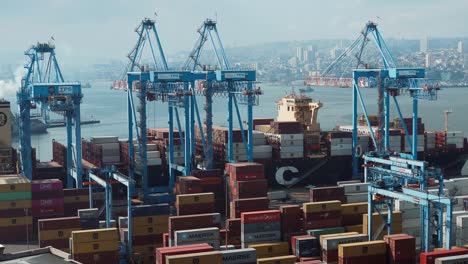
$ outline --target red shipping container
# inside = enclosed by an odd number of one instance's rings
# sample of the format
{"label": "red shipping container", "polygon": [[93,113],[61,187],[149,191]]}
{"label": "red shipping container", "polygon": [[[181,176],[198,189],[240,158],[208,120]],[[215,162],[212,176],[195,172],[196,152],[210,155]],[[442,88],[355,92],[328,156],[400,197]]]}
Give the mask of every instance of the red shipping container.
{"label": "red shipping container", "polygon": [[238,181],[236,184],[236,188],[232,190],[234,191],[232,192],[234,200],[235,199],[253,198],[258,197],[264,197],[267,195],[268,189],[268,185],[267,180],[253,180],[251,181]]}
{"label": "red shipping container", "polygon": [[430,252],[421,253],[420,256],[420,264],[433,264],[435,263],[435,259],[438,258],[452,256],[468,254],[468,249],[460,248],[453,248],[455,249],[445,250],[441,250]]}
{"label": "red shipping container", "polygon": [[138,236],[133,236],[132,240],[133,246],[151,245],[158,244],[162,244],[163,242],[163,235],[161,234],[150,234],[152,235]]}
{"label": "red shipping container", "polygon": [[310,201],[313,202],[327,201],[334,200],[339,200],[344,203],[345,198],[344,191],[344,187],[337,186],[333,186],[331,187],[325,187],[311,188],[310,191]]}
{"label": "red shipping container", "polygon": [[264,168],[263,164],[250,162],[242,162],[238,163],[226,163],[226,171],[230,176],[231,185],[234,186],[234,182],[240,181],[257,180],[265,178],[264,173]]}
{"label": "red shipping container", "polygon": [[396,237],[390,238],[390,252],[389,250],[390,259],[391,263],[398,262],[402,260],[410,260],[415,261],[416,249],[416,242],[414,237],[410,236],[405,237],[401,236],[400,237]]}
{"label": "red shipping container", "polygon": [[91,253],[86,253],[74,254],[73,253],[72,258],[77,261],[84,264],[107,263],[118,263],[118,252],[116,251],[105,251],[107,252]]}
{"label": "red shipping container", "polygon": [[169,234],[167,233],[163,233],[163,247],[169,247]]}
{"label": "red shipping container", "polygon": [[178,183],[180,187],[180,193],[183,194],[188,194],[199,193],[203,192],[203,188],[202,185],[201,180],[195,177],[191,176],[182,176],[178,178]]}
{"label": "red shipping container", "polygon": [[266,211],[262,211],[250,212],[242,213],[241,216],[241,223],[247,224],[256,223],[277,222],[281,221],[281,214],[279,210],[270,210]]}
{"label": "red shipping container", "polygon": [[39,230],[54,230],[69,229],[74,228],[81,229],[80,221],[80,217],[64,217],[64,218],[42,219],[39,220],[38,223]]}
{"label": "red shipping container", "polygon": [[26,242],[28,236],[29,236],[30,240],[33,234],[33,226],[31,225],[25,226],[27,225],[19,225],[17,226],[0,227],[0,244],[18,242]]}
{"label": "red shipping container", "polygon": [[280,209],[282,221],[282,233],[285,234],[292,233],[296,233],[301,231],[302,223],[303,213],[301,209],[298,205],[283,205],[285,206],[280,206]]}
{"label": "red shipping container", "polygon": [[236,199],[232,202],[231,203],[231,213],[230,211],[231,218],[240,218],[242,212],[246,212],[259,211],[268,210],[269,206],[269,200],[266,196],[261,198]]}
{"label": "red shipping container", "polygon": [[239,235],[240,237],[241,231],[241,219],[239,218],[232,218],[226,220],[226,229],[232,234]]}
{"label": "red shipping container", "polygon": [[49,179],[47,180],[36,180],[31,182],[31,189],[32,193],[38,192],[51,191],[62,191],[63,189],[63,182],[57,179]]}
{"label": "red shipping container", "polygon": [[207,244],[194,244],[196,245],[179,246],[169,247],[157,248],[155,253],[156,257],[156,263],[161,264],[165,264],[166,262],[166,257],[169,256],[176,255],[189,254],[194,253],[209,252],[214,250],[213,247]]}
{"label": "red shipping container", "polygon": [[199,214],[214,213],[215,211],[215,204],[213,203],[205,203],[201,204],[181,205],[176,205],[177,215],[192,215]]}

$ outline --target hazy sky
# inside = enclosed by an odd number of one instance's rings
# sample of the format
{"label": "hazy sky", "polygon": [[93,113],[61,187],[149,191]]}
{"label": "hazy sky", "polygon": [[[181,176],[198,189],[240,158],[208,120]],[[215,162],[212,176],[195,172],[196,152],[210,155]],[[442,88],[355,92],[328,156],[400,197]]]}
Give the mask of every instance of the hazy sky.
{"label": "hazy sky", "polygon": [[378,22],[385,37],[420,38],[425,36],[444,37],[457,37],[468,36],[467,18],[468,0],[320,0],[154,0],[0,0],[1,5],[0,18],[0,56],[21,58],[25,49],[37,41],[47,40],[53,35],[61,59],[75,59],[80,62],[94,57],[123,59],[136,41],[135,27],[143,17],[154,17],[154,11],[158,13],[157,21],[158,29],[164,48],[168,54],[179,51],[191,50],[197,37],[196,30],[206,17],[213,17],[217,14],[219,31],[225,46],[242,46],[258,43],[289,40],[305,40],[327,38],[347,38],[354,39],[367,20],[373,19]]}

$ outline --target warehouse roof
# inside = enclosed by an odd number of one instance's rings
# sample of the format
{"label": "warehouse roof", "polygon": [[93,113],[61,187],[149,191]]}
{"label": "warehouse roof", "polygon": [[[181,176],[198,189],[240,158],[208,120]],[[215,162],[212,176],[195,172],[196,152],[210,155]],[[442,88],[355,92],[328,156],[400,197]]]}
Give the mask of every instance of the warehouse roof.
{"label": "warehouse roof", "polygon": [[13,264],[11,263],[20,264],[37,264],[41,263],[54,264],[68,263],[78,264],[80,263],[73,260],[68,259],[69,254],[54,248],[50,247],[42,248],[12,253],[0,254],[0,263],[5,264]]}

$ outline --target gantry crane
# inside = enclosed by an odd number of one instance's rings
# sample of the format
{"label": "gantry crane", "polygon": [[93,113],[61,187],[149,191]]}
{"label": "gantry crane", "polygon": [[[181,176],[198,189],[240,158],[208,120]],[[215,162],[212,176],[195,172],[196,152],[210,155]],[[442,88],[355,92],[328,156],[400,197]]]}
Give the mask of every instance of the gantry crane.
{"label": "gantry crane", "polygon": [[[17,94],[18,105],[19,109],[19,133],[21,165],[20,169],[22,173],[30,179],[32,179],[31,141],[31,130],[30,115],[31,105],[36,103],[40,105],[42,109],[63,115],[66,119],[67,139],[67,162],[68,188],[75,186],[78,188],[82,188],[82,165],[81,142],[80,105],[83,96],[81,90],[81,84],[77,82],[65,82],[63,75],[57,61],[55,51],[55,45],[48,43],[38,43],[30,48],[24,53],[29,57],[29,62],[25,66],[27,72],[21,82],[21,86]],[[72,138],[72,127],[74,122],[75,128],[75,147],[73,147]]]}
{"label": "gantry crane", "polygon": [[[252,125],[253,113],[253,106],[258,104],[259,95],[263,92],[258,88],[254,90],[254,83],[256,80],[256,72],[252,70],[232,70],[217,29],[217,22],[211,19],[206,19],[197,31],[200,35],[192,51],[184,64],[183,69],[188,70],[193,72],[195,77],[192,86],[195,86],[195,80],[204,81],[201,87],[198,87],[192,95],[192,101],[195,106],[202,143],[205,163],[203,167],[210,169],[213,167],[213,136],[212,132],[213,120],[212,106],[213,100],[213,96],[228,95],[228,158],[229,162],[235,162],[233,150],[233,111],[235,110],[241,131],[244,131],[243,125],[239,110],[238,103],[247,105],[247,140],[242,132],[243,143],[247,153],[248,161],[253,161],[253,142],[252,137],[253,129]],[[216,59],[216,67],[212,68],[199,62],[205,44],[209,40]],[[204,130],[202,126],[195,96],[203,96],[205,99],[205,119],[206,139]]]}
{"label": "gantry crane", "polygon": [[[445,247],[450,248],[451,238],[450,234],[452,207],[450,199],[443,196],[443,176],[440,169],[430,168],[427,162],[417,161],[418,111],[418,99],[436,100],[439,88],[437,80],[425,78],[425,68],[398,68],[386,44],[375,23],[370,21],[366,25],[358,39],[339,58],[349,55],[351,51],[357,49],[356,57],[357,61],[356,68],[353,72],[353,95],[352,100],[353,110],[352,121],[353,177],[358,178],[359,155],[358,136],[358,115],[358,102],[360,103],[375,150],[364,155],[364,180],[369,183],[368,198],[368,230],[369,240],[376,239],[386,225],[390,235],[392,231],[392,220],[393,204],[395,199],[420,205],[421,235],[421,251],[428,251],[431,243],[430,227],[432,222],[431,205],[437,204],[439,216],[442,216],[443,206],[446,206],[446,236],[447,242]],[[397,153],[402,150],[392,150],[389,143],[390,135],[390,99],[392,97],[400,119],[404,120],[397,98],[402,95],[407,95],[411,97],[413,102],[412,121],[413,130],[411,139],[405,122],[401,122],[411,148],[411,154]],[[370,123],[365,103],[360,91],[361,86],[378,89],[378,127],[375,132]],[[383,66],[377,69],[361,68],[364,64],[361,59],[364,49],[370,40],[367,38],[372,38],[377,46],[379,59]],[[375,230],[372,223],[373,219],[372,215],[375,210],[384,220],[382,226]],[[438,246],[442,247],[442,218],[438,217],[435,226],[439,240]],[[429,194],[428,187],[437,179],[439,186],[437,195]],[[386,204],[389,213],[384,217],[378,204]]]}

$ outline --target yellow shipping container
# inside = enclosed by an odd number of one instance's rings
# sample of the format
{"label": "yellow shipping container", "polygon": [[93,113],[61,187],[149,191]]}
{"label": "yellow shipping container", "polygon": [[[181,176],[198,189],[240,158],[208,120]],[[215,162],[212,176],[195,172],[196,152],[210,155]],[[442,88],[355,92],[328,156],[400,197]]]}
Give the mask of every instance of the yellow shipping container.
{"label": "yellow shipping container", "polygon": [[119,249],[119,243],[116,239],[116,241],[100,241],[92,242],[76,243],[72,238],[72,253],[74,254],[87,253],[93,253],[111,251],[118,251]]}
{"label": "yellow shipping container", "polygon": [[116,228],[106,228],[104,229],[93,229],[89,230],[73,231],[71,236],[75,244],[76,243],[92,242],[97,241],[117,241],[118,239],[118,233]]}
{"label": "yellow shipping container", "polygon": [[338,255],[340,258],[345,257],[355,257],[362,256],[377,255],[381,255],[386,254],[386,243],[382,240],[376,240],[378,241],[361,242],[357,243],[341,244],[338,247]]}
{"label": "yellow shipping container", "polygon": [[32,217],[30,216],[28,216],[26,217],[5,218],[0,218],[0,227],[18,226],[25,225],[32,225]]}
{"label": "yellow shipping container", "polygon": [[[401,212],[397,211],[392,213],[392,223],[396,224],[402,222],[402,216]],[[373,225],[378,225],[384,222],[382,216],[377,213],[373,213],[372,217]],[[368,214],[366,213],[367,214],[363,214],[363,225],[366,226],[367,226],[368,220]],[[385,216],[386,218],[387,216],[387,212],[386,212],[381,214]]]}
{"label": "yellow shipping container", "polygon": [[64,197],[64,203],[66,204],[70,204],[84,202],[89,202],[89,195],[80,195],[78,196],[68,196]]}
{"label": "yellow shipping container", "polygon": [[319,236],[320,245],[322,246],[323,240],[327,238],[342,236],[354,235],[358,235],[360,233],[356,232],[344,232],[346,233],[341,233],[331,234],[323,235]]}
{"label": "yellow shipping container", "polygon": [[256,249],[257,258],[267,258],[271,257],[289,255],[289,243],[285,242],[277,242],[279,243],[274,243],[254,244],[250,245],[247,247]]}
{"label": "yellow shipping container", "polygon": [[289,256],[281,256],[277,257],[265,258],[257,259],[257,264],[292,264],[296,263],[296,256],[292,255],[287,255]]}
{"label": "yellow shipping container", "polygon": [[348,232],[355,232],[362,233],[363,229],[363,225],[355,225],[353,226],[346,226],[344,227],[347,233]]}
{"label": "yellow shipping container", "polygon": [[70,238],[73,231],[78,231],[81,229],[73,228],[71,229],[51,230],[46,230],[40,231],[38,232],[39,240],[44,241],[49,240],[53,240],[66,238]]}
{"label": "yellow shipping container", "polygon": [[212,252],[195,253],[191,254],[176,255],[168,256],[166,258],[166,264],[192,264],[196,263],[203,264],[221,264],[223,263],[222,259],[222,255],[220,252],[214,251]]}
{"label": "yellow shipping container", "polygon": [[158,224],[160,225],[133,225],[133,235],[136,236],[141,236],[153,234],[162,234],[166,232],[168,232],[168,224],[164,225]]}
{"label": "yellow shipping container", "polygon": [[367,202],[363,202],[361,203],[357,203],[343,204],[341,205],[341,209],[342,215],[347,215],[364,214],[368,212],[368,204]]}
{"label": "yellow shipping container", "polygon": [[31,192],[31,184],[29,180],[25,177],[20,175],[2,175],[0,178],[0,193],[19,192]]}
{"label": "yellow shipping container", "polygon": [[0,210],[16,209],[21,208],[25,208],[29,209],[32,207],[32,203],[31,200],[21,200],[17,201],[0,201]]}
{"label": "yellow shipping container", "polygon": [[154,216],[136,217],[132,217],[133,225],[133,226],[144,225],[160,224],[168,226],[168,221],[169,215],[160,215],[158,216]]}
{"label": "yellow shipping container", "polygon": [[341,202],[337,200],[332,200],[334,201],[317,202],[305,203],[303,205],[303,209],[304,213],[314,213],[328,211],[340,211],[341,209]]}
{"label": "yellow shipping container", "polygon": [[191,194],[177,195],[176,199],[176,203],[179,205],[189,205],[193,204],[210,203],[214,203],[215,199],[214,193],[199,193],[195,194]]}

